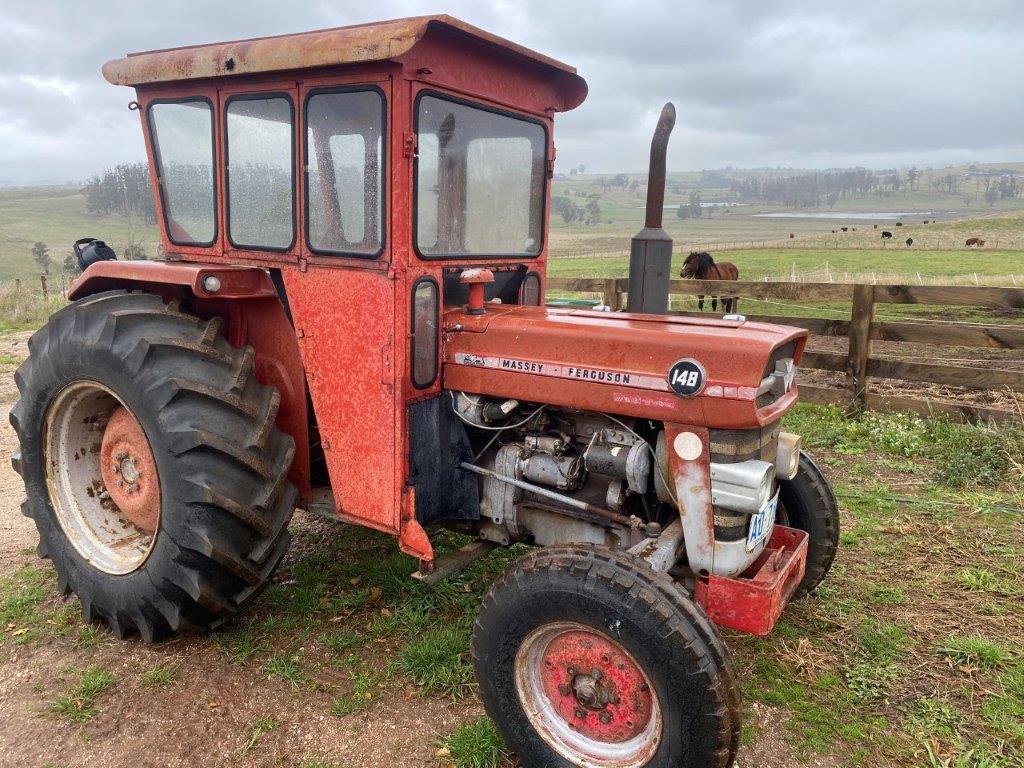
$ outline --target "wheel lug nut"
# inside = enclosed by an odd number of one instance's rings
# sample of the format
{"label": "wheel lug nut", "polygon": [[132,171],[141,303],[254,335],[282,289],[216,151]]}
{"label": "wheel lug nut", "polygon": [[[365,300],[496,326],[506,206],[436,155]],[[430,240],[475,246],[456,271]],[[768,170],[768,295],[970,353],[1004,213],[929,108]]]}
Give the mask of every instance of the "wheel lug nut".
{"label": "wheel lug nut", "polygon": [[570,695],[571,689],[569,685],[565,683],[558,685],[559,693],[564,696]]}
{"label": "wheel lug nut", "polygon": [[577,669],[573,666],[569,666],[567,670],[569,675],[574,676],[577,674]]}
{"label": "wheel lug nut", "polygon": [[577,718],[582,719],[586,718],[586,711],[581,708],[576,708],[574,713]]}
{"label": "wheel lug nut", "polygon": [[599,719],[602,724],[607,724],[611,721],[612,717],[609,712],[605,711],[599,715]]}
{"label": "wheel lug nut", "polygon": [[600,669],[595,667],[591,671],[590,675],[596,680],[600,680],[602,676],[602,673]]}

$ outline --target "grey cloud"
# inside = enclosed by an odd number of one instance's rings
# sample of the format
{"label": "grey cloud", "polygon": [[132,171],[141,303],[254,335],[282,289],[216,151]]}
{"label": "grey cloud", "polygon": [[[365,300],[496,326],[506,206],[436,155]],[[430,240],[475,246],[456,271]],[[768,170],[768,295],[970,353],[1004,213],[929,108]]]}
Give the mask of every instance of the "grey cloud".
{"label": "grey cloud", "polygon": [[[1018,160],[1024,158],[1024,106],[1018,82],[1023,61],[1024,3],[1007,0],[948,1],[696,0],[589,1],[511,0],[449,0],[445,11],[575,65],[590,84],[590,98],[577,110],[558,118],[559,163],[606,171],[643,169],[652,125],[664,100],[674,100],[680,117],[669,155],[671,169],[772,165],[864,165],[879,167],[965,160]],[[124,109],[132,91],[107,85],[98,71],[104,61],[130,51],[273,34],[432,12],[436,9],[411,0],[385,0],[371,6],[354,0],[278,3],[184,0],[159,5],[121,0],[17,2],[0,0],[0,23],[7,39],[0,55],[0,178],[25,182],[83,176],[116,162],[143,157],[137,115]]]}

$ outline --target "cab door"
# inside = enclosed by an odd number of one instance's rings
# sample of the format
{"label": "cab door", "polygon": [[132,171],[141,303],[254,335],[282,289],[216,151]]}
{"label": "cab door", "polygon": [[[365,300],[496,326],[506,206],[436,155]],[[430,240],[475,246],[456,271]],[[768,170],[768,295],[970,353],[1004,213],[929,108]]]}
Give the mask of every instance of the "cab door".
{"label": "cab door", "polygon": [[388,231],[388,191],[391,185],[384,152],[388,140],[390,83],[386,78],[376,81],[321,80],[300,83],[299,136],[301,167],[301,245],[298,263],[283,275],[338,515],[343,519],[394,534],[399,532],[401,489],[396,473],[395,284]]}

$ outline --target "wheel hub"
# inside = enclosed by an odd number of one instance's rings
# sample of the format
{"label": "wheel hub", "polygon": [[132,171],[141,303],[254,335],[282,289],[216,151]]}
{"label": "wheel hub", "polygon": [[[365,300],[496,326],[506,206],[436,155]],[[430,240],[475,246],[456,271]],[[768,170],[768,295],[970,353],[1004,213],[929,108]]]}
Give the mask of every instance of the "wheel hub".
{"label": "wheel hub", "polygon": [[160,494],[157,480],[155,459],[141,426],[127,408],[119,406],[111,415],[104,431],[100,451],[100,469],[105,491],[111,500],[130,522],[146,533],[156,532],[160,509]]}
{"label": "wheel hub", "polygon": [[600,631],[575,622],[555,622],[538,628],[523,641],[516,658],[516,688],[526,714],[537,731],[556,751],[575,765],[585,765],[589,768],[638,768],[647,764],[660,745],[662,726],[660,705],[648,678],[633,656],[618,643]]}
{"label": "wheel hub", "polygon": [[599,633],[577,630],[562,633],[550,641],[544,654],[542,678],[545,691],[558,713],[575,730],[595,740],[614,743],[625,742],[636,737],[644,731],[652,717],[653,695],[642,672],[630,656],[617,644]]}

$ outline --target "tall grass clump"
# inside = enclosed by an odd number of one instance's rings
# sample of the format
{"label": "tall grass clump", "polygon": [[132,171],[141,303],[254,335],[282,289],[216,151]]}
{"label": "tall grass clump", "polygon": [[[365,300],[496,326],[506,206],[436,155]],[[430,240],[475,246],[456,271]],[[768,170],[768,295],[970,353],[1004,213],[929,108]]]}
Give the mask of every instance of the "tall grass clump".
{"label": "tall grass clump", "polygon": [[[66,305],[67,301],[56,287],[44,298],[39,284],[23,281],[20,285],[13,281],[1,281],[0,286],[0,331],[19,331],[34,330],[42,326],[50,315]],[[58,283],[55,277],[54,284]]]}

